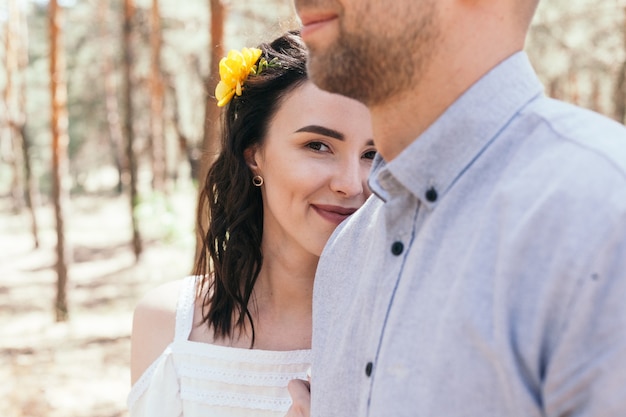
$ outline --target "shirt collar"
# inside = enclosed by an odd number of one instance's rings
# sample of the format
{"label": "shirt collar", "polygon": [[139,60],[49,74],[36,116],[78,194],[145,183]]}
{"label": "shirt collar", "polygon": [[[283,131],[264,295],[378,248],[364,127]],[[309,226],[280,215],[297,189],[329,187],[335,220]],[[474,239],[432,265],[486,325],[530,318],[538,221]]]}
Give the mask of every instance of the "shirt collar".
{"label": "shirt collar", "polygon": [[434,207],[445,195],[454,182],[498,135],[525,104],[543,92],[543,86],[537,78],[525,52],[518,52],[499,64],[474,84],[464,93],[421,135],[392,161],[386,164],[378,154],[374,162],[369,180],[372,191],[385,201],[400,187],[407,189],[427,207]]}

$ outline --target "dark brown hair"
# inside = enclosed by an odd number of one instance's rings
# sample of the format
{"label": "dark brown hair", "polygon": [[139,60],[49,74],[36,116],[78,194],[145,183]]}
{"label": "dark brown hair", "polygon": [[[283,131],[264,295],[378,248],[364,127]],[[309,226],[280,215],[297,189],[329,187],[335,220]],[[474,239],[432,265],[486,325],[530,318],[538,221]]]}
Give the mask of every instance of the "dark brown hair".
{"label": "dark brown hair", "polygon": [[[277,64],[264,69],[260,75],[250,75],[243,85],[242,95],[234,97],[223,109],[221,123],[221,152],[210,168],[200,191],[197,226],[202,238],[202,247],[194,267],[194,274],[202,277],[199,291],[203,296],[202,321],[212,329],[216,338],[230,338],[235,330],[243,331],[247,318],[252,330],[251,348],[254,344],[254,326],[248,306],[251,300],[252,292],[263,261],[261,242],[263,230],[263,210],[261,189],[252,185],[252,173],[245,160],[244,151],[253,145],[260,144],[268,131],[268,126],[285,96],[307,80],[305,47],[298,32],[289,32],[270,43],[261,44],[262,56],[269,62],[276,57]],[[204,230],[203,225],[208,223],[208,227]]]}

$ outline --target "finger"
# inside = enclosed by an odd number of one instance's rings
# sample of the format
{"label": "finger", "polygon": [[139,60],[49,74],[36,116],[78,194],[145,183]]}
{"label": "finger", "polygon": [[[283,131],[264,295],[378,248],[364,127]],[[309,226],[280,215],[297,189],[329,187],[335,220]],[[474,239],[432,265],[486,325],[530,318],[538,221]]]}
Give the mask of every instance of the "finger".
{"label": "finger", "polygon": [[310,417],[310,385],[308,381],[297,379],[293,379],[288,384],[288,390],[292,400],[292,404],[287,413],[287,417]]}
{"label": "finger", "polygon": [[300,379],[294,379],[288,382],[288,390],[293,400],[295,397],[308,399],[310,396],[310,382]]}

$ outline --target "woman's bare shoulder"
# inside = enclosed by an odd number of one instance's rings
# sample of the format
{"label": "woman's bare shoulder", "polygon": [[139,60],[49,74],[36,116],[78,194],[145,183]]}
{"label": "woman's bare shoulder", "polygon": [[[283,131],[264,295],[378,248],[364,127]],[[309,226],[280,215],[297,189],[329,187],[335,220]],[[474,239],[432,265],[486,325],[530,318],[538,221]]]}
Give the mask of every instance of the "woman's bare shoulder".
{"label": "woman's bare shoulder", "polygon": [[131,384],[134,384],[145,371],[162,353],[172,341],[174,337],[176,318],[176,309],[180,291],[184,280],[178,280],[163,284],[153,289],[143,296],[137,305],[134,312],[131,339]]}

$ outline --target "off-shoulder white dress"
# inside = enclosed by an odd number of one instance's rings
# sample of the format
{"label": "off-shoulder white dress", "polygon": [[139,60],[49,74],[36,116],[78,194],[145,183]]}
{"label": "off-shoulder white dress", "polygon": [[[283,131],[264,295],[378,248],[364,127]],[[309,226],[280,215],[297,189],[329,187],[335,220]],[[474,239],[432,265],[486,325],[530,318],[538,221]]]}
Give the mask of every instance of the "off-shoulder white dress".
{"label": "off-shoulder white dress", "polygon": [[177,306],[175,336],[173,341],[132,387],[128,397],[128,405],[131,417],[236,417],[243,416],[276,417],[284,415],[291,403],[287,388],[288,381],[295,378],[306,379],[306,371],[310,363],[311,350],[273,351],[226,347],[187,340],[192,329],[195,294],[195,279],[191,277],[185,279]]}

